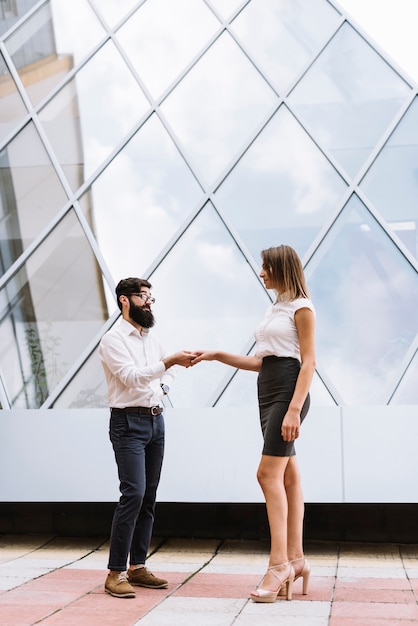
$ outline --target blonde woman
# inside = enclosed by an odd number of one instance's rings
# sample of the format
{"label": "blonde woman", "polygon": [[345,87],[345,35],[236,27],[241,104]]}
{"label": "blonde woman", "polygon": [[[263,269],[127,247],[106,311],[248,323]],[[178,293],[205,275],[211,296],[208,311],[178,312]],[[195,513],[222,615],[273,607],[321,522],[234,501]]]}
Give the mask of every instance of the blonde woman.
{"label": "blonde woman", "polygon": [[301,424],[309,409],[309,389],[315,369],[315,347],[314,340],[315,312],[306,285],[302,264],[298,255],[290,246],[281,245],[261,252],[262,264],[260,275],[266,288],[276,291],[276,299],[255,331],[256,347],[255,356],[236,355],[220,351],[198,351],[192,365],[204,360],[215,360],[237,368],[258,372],[258,396],[260,420],[264,441],[257,477],[265,498],[270,530],[271,543],[268,569],[260,585],[250,594],[253,602],[275,602],[280,594],[292,599],[292,583],[300,577],[303,581],[302,593],[307,594],[310,571],[310,566],[303,553],[303,531],[304,503],[299,470],[295,454],[294,440],[299,437]]}

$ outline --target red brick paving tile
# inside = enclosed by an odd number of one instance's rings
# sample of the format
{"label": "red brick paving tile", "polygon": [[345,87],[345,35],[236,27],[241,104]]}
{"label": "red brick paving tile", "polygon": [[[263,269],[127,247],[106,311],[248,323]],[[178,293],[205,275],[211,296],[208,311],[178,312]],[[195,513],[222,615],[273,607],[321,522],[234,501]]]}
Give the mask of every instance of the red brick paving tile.
{"label": "red brick paving tile", "polygon": [[58,591],[40,591],[28,589],[28,591],[25,585],[14,589],[13,589],[6,595],[0,596],[0,611],[4,605],[12,606],[41,605],[58,608],[71,602],[80,597],[80,593],[76,592]]}
{"label": "red brick paving tile", "polygon": [[67,579],[78,580],[91,580],[99,578],[100,580],[104,580],[107,576],[108,570],[104,570],[100,569],[99,570],[91,569],[65,569],[55,570],[54,574],[55,573],[57,577],[61,576]]}
{"label": "red brick paving tile", "polygon": [[379,617],[376,619],[367,619],[361,618],[361,620],[357,617],[331,617],[330,621],[328,622],[328,626],[412,626],[417,624],[416,620],[392,619],[394,618],[387,619],[383,619]]}
{"label": "red brick paving tile", "polygon": [[4,626],[31,626],[55,611],[56,607],[37,605],[30,606],[28,605],[12,605],[2,604],[0,607],[0,623]]}
{"label": "red brick paving tile", "polygon": [[298,600],[308,599],[309,600],[330,602],[333,595],[333,590],[335,583],[335,577],[316,577],[311,575],[309,582],[308,592],[307,596],[302,594],[302,580],[300,579],[295,582],[293,586],[293,597]]}
{"label": "red brick paving tile", "polygon": [[79,594],[87,593],[99,585],[103,584],[104,579],[102,571],[86,570],[68,570],[63,569],[57,570],[28,582],[21,586],[20,589],[35,591],[52,591],[56,592],[63,591],[79,592]]}
{"label": "red brick paving tile", "polygon": [[349,618],[355,618],[361,621],[361,626],[363,626],[365,619],[398,620],[415,620],[418,624],[418,606],[414,603],[394,603],[372,602],[345,602],[337,601],[332,603],[331,614],[332,618],[342,617]]}
{"label": "red brick paving tile", "polygon": [[255,587],[260,579],[260,575],[230,574],[211,574],[199,573],[193,577],[176,591],[173,595],[177,596],[186,597],[219,598],[248,598],[250,593]]}
{"label": "red brick paving tile", "polygon": [[407,603],[416,601],[413,593],[411,590],[401,589],[364,589],[360,586],[354,586],[350,588],[346,587],[336,589],[334,595],[334,601],[348,601],[388,603]]}
{"label": "red brick paving tile", "polygon": [[78,626],[86,624],[90,626],[122,624],[133,624],[177,588],[190,574],[169,572],[169,584],[167,589],[148,589],[135,586],[136,598],[132,599],[115,598],[105,593],[104,588],[105,572],[94,570],[57,570],[25,584],[0,596],[0,626],[29,626],[41,620],[44,626]]}
{"label": "red brick paving tile", "polygon": [[337,578],[335,585],[336,589],[355,586],[359,588],[368,589],[403,589],[410,590],[410,584],[407,577],[401,578]]}
{"label": "red brick paving tile", "polygon": [[91,580],[99,577],[101,580],[107,576],[107,570],[98,569],[86,569],[66,568],[62,568],[53,571],[46,575],[41,578],[53,577],[57,579],[62,578],[66,580]]}
{"label": "red brick paving tile", "polygon": [[130,599],[125,599],[115,598],[103,592],[102,594],[89,594],[42,621],[42,626],[114,626],[115,624],[124,625],[133,624],[166,597],[165,594],[159,597],[142,594]]}

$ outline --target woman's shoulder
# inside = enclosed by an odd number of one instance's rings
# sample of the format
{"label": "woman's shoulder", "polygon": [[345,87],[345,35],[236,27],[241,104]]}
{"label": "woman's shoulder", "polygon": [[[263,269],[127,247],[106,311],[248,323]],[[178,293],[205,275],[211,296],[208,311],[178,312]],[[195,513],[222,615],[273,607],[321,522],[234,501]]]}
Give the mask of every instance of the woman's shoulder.
{"label": "woman's shoulder", "polygon": [[310,298],[300,297],[302,298],[297,298],[289,302],[289,308],[294,312],[302,308],[306,308],[310,309],[314,314],[315,312],[315,308]]}

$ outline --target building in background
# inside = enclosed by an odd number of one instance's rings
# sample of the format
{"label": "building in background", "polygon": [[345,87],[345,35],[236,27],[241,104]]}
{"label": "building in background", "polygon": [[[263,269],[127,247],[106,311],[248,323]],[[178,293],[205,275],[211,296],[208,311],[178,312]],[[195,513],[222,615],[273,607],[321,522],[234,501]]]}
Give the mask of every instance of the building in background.
{"label": "building in background", "polygon": [[[417,435],[418,373],[418,110],[417,85],[393,66],[382,50],[376,50],[335,1],[319,0],[10,0],[0,3],[0,406],[0,467],[10,478],[0,489],[0,501],[107,501],[117,498],[107,434],[106,386],[96,351],[101,336],[119,317],[112,290],[120,278],[133,275],[149,278],[153,285],[158,331],[172,350],[209,347],[250,354],[254,347],[253,330],[271,300],[258,276],[261,249],[283,243],[292,245],[301,256],[317,313],[317,370],[312,390],[312,407],[299,448],[308,502],[417,502],[418,486],[402,479],[418,470],[414,444]],[[167,402],[168,451],[160,495],[162,501],[261,502],[254,475],[260,447],[254,373],[234,371],[220,364],[206,364],[181,372]]]}

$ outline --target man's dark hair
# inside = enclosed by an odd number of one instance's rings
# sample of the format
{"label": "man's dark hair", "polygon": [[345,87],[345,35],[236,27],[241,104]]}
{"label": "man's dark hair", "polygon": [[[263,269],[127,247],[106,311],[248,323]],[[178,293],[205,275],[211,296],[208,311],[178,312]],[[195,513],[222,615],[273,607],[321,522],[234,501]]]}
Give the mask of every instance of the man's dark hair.
{"label": "man's dark hair", "polygon": [[144,287],[151,289],[152,287],[151,283],[145,279],[138,278],[134,277],[124,279],[120,280],[115,290],[117,301],[118,306],[121,311],[122,309],[122,305],[119,299],[121,295],[129,296],[135,293],[139,293],[141,288]]}

